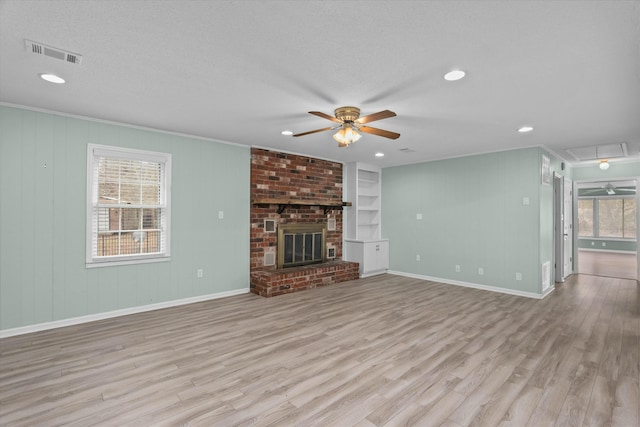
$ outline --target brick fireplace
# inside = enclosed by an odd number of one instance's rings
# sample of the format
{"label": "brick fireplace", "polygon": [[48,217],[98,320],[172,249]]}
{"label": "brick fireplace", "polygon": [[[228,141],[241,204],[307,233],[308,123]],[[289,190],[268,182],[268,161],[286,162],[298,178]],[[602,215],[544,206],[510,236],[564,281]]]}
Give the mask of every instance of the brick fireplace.
{"label": "brick fireplace", "polygon": [[[342,242],[343,206],[342,191],[343,168],[341,163],[262,149],[253,148],[251,159],[251,214],[250,249],[251,291],[262,296],[273,296],[358,278],[358,264],[342,261]],[[278,249],[277,244],[279,227],[286,228],[297,224],[303,228],[316,224],[325,230],[323,257],[327,262],[299,266],[277,269]]]}

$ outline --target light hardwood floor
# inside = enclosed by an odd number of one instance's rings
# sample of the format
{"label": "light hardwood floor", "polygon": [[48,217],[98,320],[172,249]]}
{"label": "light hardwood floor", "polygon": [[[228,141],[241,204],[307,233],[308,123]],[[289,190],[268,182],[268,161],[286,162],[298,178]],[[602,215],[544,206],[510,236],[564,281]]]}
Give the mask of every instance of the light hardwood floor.
{"label": "light hardwood floor", "polygon": [[267,299],[248,294],[0,340],[0,425],[49,426],[125,425],[260,426],[519,426],[638,426],[640,407],[640,291],[636,281],[582,275],[571,277],[543,301],[390,275],[385,275]]}
{"label": "light hardwood floor", "polygon": [[580,250],[579,255],[579,270],[581,274],[586,274],[619,278],[632,279],[637,279],[637,255],[634,253],[620,253],[606,252],[588,251]]}

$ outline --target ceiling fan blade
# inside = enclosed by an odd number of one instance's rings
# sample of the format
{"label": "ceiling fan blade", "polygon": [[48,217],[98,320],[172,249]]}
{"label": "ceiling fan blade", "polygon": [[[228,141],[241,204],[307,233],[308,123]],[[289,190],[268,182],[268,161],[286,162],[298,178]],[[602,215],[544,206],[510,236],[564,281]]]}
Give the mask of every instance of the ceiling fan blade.
{"label": "ceiling fan blade", "polygon": [[359,119],[355,120],[356,123],[363,124],[378,120],[379,120],[396,116],[396,113],[389,110],[384,110],[379,112],[367,115],[368,116],[360,117]]}
{"label": "ceiling fan blade", "polygon": [[365,133],[373,134],[379,136],[386,137],[384,138],[394,139],[394,140],[400,137],[400,134],[398,133],[393,132],[380,129],[367,126],[359,126],[358,129],[359,130]]}
{"label": "ceiling fan blade", "polygon": [[298,137],[315,133],[327,131],[334,129],[334,127],[328,127],[326,128],[318,129],[301,133],[295,134],[291,136],[295,137]]}
{"label": "ceiling fan blade", "polygon": [[342,121],[338,119],[337,118],[321,112],[315,111],[310,111],[309,114],[312,114],[325,119],[330,120],[337,123],[342,123]]}

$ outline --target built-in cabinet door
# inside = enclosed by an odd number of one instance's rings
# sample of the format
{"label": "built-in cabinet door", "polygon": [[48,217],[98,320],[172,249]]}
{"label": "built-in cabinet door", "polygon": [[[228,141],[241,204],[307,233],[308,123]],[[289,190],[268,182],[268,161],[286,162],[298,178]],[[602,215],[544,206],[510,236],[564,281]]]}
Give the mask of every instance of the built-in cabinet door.
{"label": "built-in cabinet door", "polygon": [[376,251],[376,247],[373,242],[368,242],[362,244],[363,252],[363,257],[362,274],[366,274],[371,271],[375,271],[377,262],[378,255]]}
{"label": "built-in cabinet door", "polygon": [[380,242],[376,245],[377,259],[376,264],[379,270],[387,270],[389,267],[389,242],[385,240]]}
{"label": "built-in cabinet door", "polygon": [[363,275],[385,272],[388,268],[388,241],[384,240],[379,241],[363,242],[363,265],[361,270]]}

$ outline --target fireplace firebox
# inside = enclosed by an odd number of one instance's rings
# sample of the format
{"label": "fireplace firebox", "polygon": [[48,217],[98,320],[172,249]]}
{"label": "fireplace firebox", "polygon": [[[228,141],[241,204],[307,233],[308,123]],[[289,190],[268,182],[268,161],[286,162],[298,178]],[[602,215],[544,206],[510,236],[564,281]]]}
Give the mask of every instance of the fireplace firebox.
{"label": "fireplace firebox", "polygon": [[326,261],[326,229],[323,224],[295,223],[297,224],[280,224],[278,228],[277,251],[277,269],[312,264],[321,263]]}

